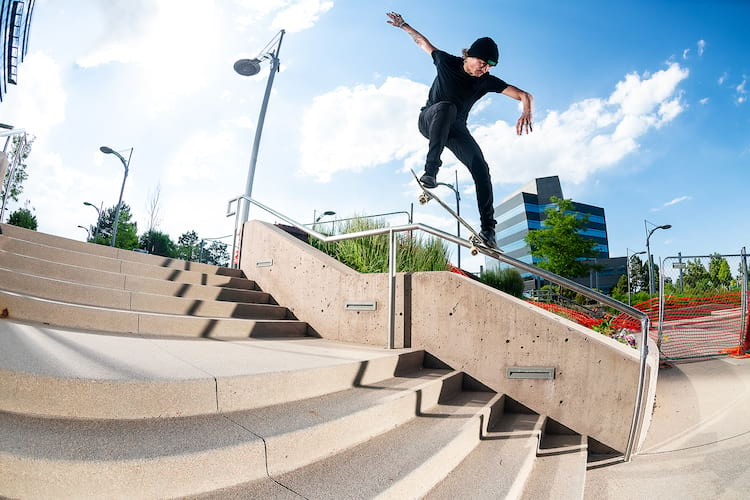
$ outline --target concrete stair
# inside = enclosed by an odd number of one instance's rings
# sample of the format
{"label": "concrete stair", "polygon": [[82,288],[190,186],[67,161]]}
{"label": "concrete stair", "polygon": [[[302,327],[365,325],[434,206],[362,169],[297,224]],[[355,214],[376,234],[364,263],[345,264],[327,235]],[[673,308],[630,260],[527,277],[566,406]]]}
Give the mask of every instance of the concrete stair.
{"label": "concrete stair", "polygon": [[587,439],[491,390],[419,349],[387,349],[318,339],[308,326],[237,271],[91,245],[2,225],[0,244],[0,497],[23,498],[508,498],[582,498],[586,469]]}

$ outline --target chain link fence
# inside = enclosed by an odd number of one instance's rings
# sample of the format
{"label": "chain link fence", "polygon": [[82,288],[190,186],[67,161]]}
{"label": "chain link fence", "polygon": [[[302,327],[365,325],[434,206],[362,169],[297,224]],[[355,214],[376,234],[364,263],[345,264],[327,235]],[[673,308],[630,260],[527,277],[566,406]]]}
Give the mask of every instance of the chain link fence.
{"label": "chain link fence", "polygon": [[748,259],[744,247],[739,254],[730,255],[684,256],[680,255],[666,258],[661,261],[659,291],[658,316],[652,324],[657,330],[657,341],[663,359],[674,360],[710,357],[730,354],[741,355],[750,351],[750,340],[748,333]]}

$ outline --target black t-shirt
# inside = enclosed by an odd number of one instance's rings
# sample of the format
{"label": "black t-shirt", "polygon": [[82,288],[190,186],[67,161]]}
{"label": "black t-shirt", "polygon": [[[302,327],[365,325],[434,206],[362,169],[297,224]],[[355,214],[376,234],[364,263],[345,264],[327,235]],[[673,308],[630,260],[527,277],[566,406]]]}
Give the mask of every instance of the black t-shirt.
{"label": "black t-shirt", "polygon": [[457,107],[457,118],[465,122],[474,103],[489,92],[501,93],[509,84],[491,74],[487,73],[480,77],[475,77],[465,72],[463,68],[463,59],[452,55],[440,50],[433,50],[432,57],[437,70],[437,75],[431,86],[426,107],[441,101],[448,101],[454,103]]}

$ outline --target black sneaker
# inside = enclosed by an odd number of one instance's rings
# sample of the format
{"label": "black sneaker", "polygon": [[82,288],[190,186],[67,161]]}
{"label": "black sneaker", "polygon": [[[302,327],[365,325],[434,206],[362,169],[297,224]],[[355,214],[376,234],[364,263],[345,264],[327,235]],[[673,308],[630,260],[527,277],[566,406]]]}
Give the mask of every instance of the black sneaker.
{"label": "black sneaker", "polygon": [[495,230],[490,228],[491,229],[483,229],[479,234],[482,239],[487,247],[495,249],[497,248],[496,243],[496,239]]}
{"label": "black sneaker", "polygon": [[426,188],[431,189],[436,187],[437,185],[436,177],[427,173],[426,173],[422,175],[420,179],[420,183]]}

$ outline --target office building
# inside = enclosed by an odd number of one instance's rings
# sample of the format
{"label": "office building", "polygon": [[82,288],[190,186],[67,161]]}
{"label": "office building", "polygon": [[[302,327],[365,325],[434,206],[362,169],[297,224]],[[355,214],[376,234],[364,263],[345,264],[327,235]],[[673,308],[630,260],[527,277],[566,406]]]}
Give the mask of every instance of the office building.
{"label": "office building", "polygon": [[27,52],[29,31],[34,4],[34,0],[0,0],[0,58],[2,66],[0,76],[0,102],[8,90],[8,84],[18,84],[18,66],[23,60]]}

